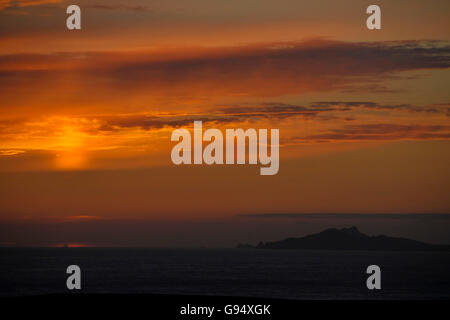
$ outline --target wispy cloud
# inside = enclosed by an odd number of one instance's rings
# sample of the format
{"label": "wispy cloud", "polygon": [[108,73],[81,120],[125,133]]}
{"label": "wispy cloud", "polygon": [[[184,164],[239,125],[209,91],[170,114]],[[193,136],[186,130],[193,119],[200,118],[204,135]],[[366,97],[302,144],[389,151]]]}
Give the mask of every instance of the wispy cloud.
{"label": "wispy cloud", "polygon": [[345,125],[339,128],[328,130],[328,132],[300,137],[299,135],[291,140],[298,142],[321,142],[344,141],[384,140],[401,140],[405,139],[418,140],[426,140],[430,139],[441,140],[446,140],[450,139],[450,126],[446,125],[408,125],[388,123],[380,123],[376,124],[357,124]]}
{"label": "wispy cloud", "polygon": [[[64,5],[68,6],[70,4],[62,0],[0,0],[0,10],[8,9],[21,8],[36,6],[42,6],[46,8],[60,8],[64,7]],[[124,3],[107,3],[107,4],[98,2],[82,4],[81,7],[85,9],[112,10],[129,11],[147,11],[150,9],[144,5],[131,5],[124,1]]]}
{"label": "wispy cloud", "polygon": [[[390,105],[373,102],[342,102],[315,102],[305,106],[278,102],[250,103],[218,106],[195,112],[178,111],[166,112],[141,112],[118,114],[97,114],[66,117],[26,117],[0,120],[0,142],[8,143],[9,147],[3,155],[14,153],[22,148],[9,143],[15,139],[20,139],[28,141],[39,140],[41,144],[53,140],[52,149],[58,149],[60,138],[70,134],[72,141],[77,141],[84,137],[100,137],[111,134],[118,135],[127,135],[132,130],[155,132],[162,129],[170,129],[182,127],[191,127],[194,121],[203,121],[205,126],[228,126],[267,125],[267,121],[277,121],[278,127],[294,126],[284,138],[290,144],[318,142],[349,141],[413,140],[450,139],[450,127],[447,123],[448,104],[417,106],[408,104],[402,105]],[[302,135],[298,123],[302,120],[314,120],[316,124],[323,122],[327,124],[308,131],[306,135]],[[357,124],[349,123],[358,119],[360,110],[373,110],[370,116]],[[406,113],[412,117],[402,117]],[[389,120],[385,117],[389,111]],[[427,123],[418,123],[419,120]]]}
{"label": "wispy cloud", "polygon": [[342,219],[390,219],[411,220],[409,219],[418,220],[450,220],[450,214],[424,213],[412,213],[408,214],[404,213],[263,213],[261,214],[240,214],[237,216],[242,218],[263,219],[315,219],[326,219],[324,220],[335,219],[339,220]]}
{"label": "wispy cloud", "polygon": [[448,115],[450,110],[450,104],[436,104],[432,105],[420,106],[409,104],[382,104],[374,102],[366,101],[361,102],[355,101],[351,102],[337,101],[330,101],[326,102],[316,102],[310,105],[314,108],[336,109],[345,110],[368,109],[376,110],[395,111],[404,111],[416,113],[442,113]]}
{"label": "wispy cloud", "polygon": [[89,52],[71,53],[6,55],[0,56],[0,84],[5,94],[15,88],[14,97],[20,96],[21,89],[32,90],[51,97],[49,90],[54,85],[59,86],[62,92],[73,85],[73,78],[69,75],[74,72],[85,80],[77,83],[77,91],[87,94],[92,90],[93,83],[97,92],[91,96],[103,100],[113,95],[119,103],[126,98],[120,96],[120,92],[127,92],[126,97],[144,95],[155,97],[206,98],[229,96],[234,97],[271,97],[315,91],[340,90],[343,86],[347,87],[381,83],[387,76],[396,78],[400,77],[400,72],[427,69],[447,69],[450,65],[450,47],[447,42],[429,41],[356,43],[318,40],[280,45],[273,44],[205,49],[183,50],[183,55],[175,50],[167,52]]}
{"label": "wispy cloud", "polygon": [[63,1],[64,0],[0,0],[0,10],[13,7],[25,7],[42,5],[46,4],[59,3]]}
{"label": "wispy cloud", "polygon": [[90,4],[83,7],[85,8],[89,8],[101,10],[113,10],[132,11],[138,12],[143,11],[149,11],[149,9],[147,6],[139,5],[118,4],[105,4],[100,3],[96,4]]}

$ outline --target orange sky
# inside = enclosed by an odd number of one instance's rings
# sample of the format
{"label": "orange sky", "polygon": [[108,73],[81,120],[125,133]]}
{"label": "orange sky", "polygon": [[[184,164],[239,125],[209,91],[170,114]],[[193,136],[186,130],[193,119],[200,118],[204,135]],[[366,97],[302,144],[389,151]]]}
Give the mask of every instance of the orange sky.
{"label": "orange sky", "polygon": [[[68,31],[65,26],[67,1],[0,1],[0,219],[7,220],[89,217],[100,218],[188,219],[230,217],[238,213],[291,212],[449,212],[450,160],[450,96],[448,86],[450,79],[450,26],[448,1],[359,1],[295,1],[209,0],[181,1],[110,1],[106,4],[89,0],[77,1],[82,10],[82,31]],[[232,128],[280,128],[280,173],[273,177],[260,177],[257,167],[174,167],[170,160],[170,134],[177,127],[191,128],[195,119],[203,119],[205,127]],[[365,26],[365,8],[374,2],[382,6],[382,31],[368,31]]]}

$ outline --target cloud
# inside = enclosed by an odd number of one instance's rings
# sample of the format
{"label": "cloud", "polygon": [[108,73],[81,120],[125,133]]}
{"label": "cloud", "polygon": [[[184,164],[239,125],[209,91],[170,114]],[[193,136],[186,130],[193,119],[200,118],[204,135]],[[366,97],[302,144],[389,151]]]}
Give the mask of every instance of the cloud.
{"label": "cloud", "polygon": [[416,140],[439,139],[450,139],[450,125],[409,125],[386,123],[380,123],[378,124],[344,125],[343,127],[330,130],[325,133],[317,134],[301,137],[295,137],[294,140],[298,142],[309,142],[314,141],[318,142],[345,141],[368,140],[393,140],[412,139]]}
{"label": "cloud", "polygon": [[[30,118],[20,118],[0,120],[0,140],[7,140],[16,135],[30,135],[30,137],[61,136],[67,128],[72,128],[90,135],[133,129],[152,131],[168,128],[191,127],[194,121],[203,121],[204,125],[208,124],[221,126],[233,123],[241,125],[252,122],[277,120],[281,126],[285,124],[284,120],[300,118],[318,121],[339,120],[344,121],[332,123],[343,125],[321,133],[319,127],[316,134],[302,137],[298,136],[294,137],[293,141],[357,140],[388,140],[412,138],[417,139],[448,139],[449,126],[445,124],[448,108],[447,104],[422,106],[406,105],[387,105],[374,102],[315,102],[305,106],[278,102],[248,103],[229,105],[221,105],[197,112],[174,111],[170,112],[141,112],[125,114],[100,114],[66,117],[53,117],[36,119]],[[354,112],[361,109],[368,109],[378,111],[389,110],[391,114],[404,112],[421,113],[432,116],[438,115],[440,118],[432,118],[437,122],[433,125],[401,124],[389,123],[376,123],[348,125],[348,121],[353,121],[358,119]],[[386,120],[384,114],[371,113],[371,119],[381,121]],[[423,121],[424,115],[419,115]],[[408,121],[419,120],[413,118]]]}
{"label": "cloud", "polygon": [[[43,6],[46,8],[62,8],[64,0],[0,0],[0,10],[8,9],[21,8],[35,6]],[[81,4],[80,6],[84,9],[112,10],[131,11],[137,11],[135,12],[143,11],[147,11],[150,9],[146,6],[140,5],[134,5],[115,3],[116,4],[107,3],[109,4],[99,3],[93,3],[91,4]],[[54,5],[59,3],[61,5]],[[70,4],[66,4],[67,7]]]}
{"label": "cloud", "polygon": [[22,150],[8,149],[0,149],[0,156],[12,156],[24,153],[26,151]]}
{"label": "cloud", "polygon": [[404,89],[392,89],[385,85],[379,84],[372,84],[368,83],[370,84],[356,85],[342,86],[341,88],[341,92],[344,93],[392,93],[401,93],[407,91]]}
{"label": "cloud", "polygon": [[243,218],[262,219],[327,219],[376,219],[392,219],[411,220],[409,219],[418,220],[450,220],[450,214],[440,213],[412,213],[408,214],[398,213],[263,213],[261,214],[240,214],[236,216]]}
{"label": "cloud", "polygon": [[268,102],[257,105],[249,104],[244,105],[220,106],[201,113],[197,113],[147,114],[135,114],[112,116],[104,116],[96,117],[92,118],[102,125],[98,126],[99,131],[113,131],[126,128],[139,128],[145,130],[152,130],[166,128],[174,128],[193,125],[193,121],[203,121],[204,124],[212,123],[221,125],[231,123],[239,123],[256,120],[275,119],[281,120],[296,117],[312,118],[322,113],[333,111],[341,111],[342,108],[307,107],[282,103]]}
{"label": "cloud", "polygon": [[331,101],[329,102],[316,102],[310,105],[311,107],[316,108],[341,109],[339,110],[347,109],[345,110],[367,109],[376,110],[399,111],[406,111],[416,113],[440,113],[448,115],[450,108],[450,104],[438,104],[423,106],[419,106],[408,104],[381,104],[374,102],[364,101],[366,102],[356,102]]}
{"label": "cloud", "polygon": [[[88,243],[100,246],[126,246],[135,247],[140,246],[171,247],[202,246],[234,247],[240,242],[257,244],[260,240],[275,239],[283,239],[289,236],[302,236],[320,231],[332,227],[345,227],[356,225],[367,234],[387,234],[419,239],[432,242],[449,243],[448,230],[448,224],[450,220],[450,214],[342,214],[264,214],[240,215],[236,218],[224,219],[164,219],[110,218],[71,220],[64,217],[48,219],[42,218],[38,215],[32,215],[28,218],[22,219],[18,213],[14,219],[0,219],[0,245],[13,246],[41,245],[46,246],[60,246],[64,243]],[[423,238],[424,234],[430,238]]]}
{"label": "cloud", "polygon": [[0,0],[0,10],[13,7],[23,7],[36,6],[45,4],[58,3],[63,1],[61,0]]}
{"label": "cloud", "polygon": [[450,67],[450,48],[449,44],[415,42],[409,43],[354,43],[323,41],[296,43],[289,46],[279,47],[272,44],[257,46],[249,46],[199,51],[193,57],[158,60],[129,61],[108,67],[107,75],[120,80],[120,85],[134,88],[143,86],[149,90],[153,87],[163,91],[168,90],[175,94],[242,95],[274,96],[320,90],[333,90],[342,85],[357,84],[367,81],[385,80],[381,77],[398,72],[422,69],[441,69]]}
{"label": "cloud", "polygon": [[277,118],[279,119],[297,116],[313,117],[321,113],[332,111],[339,111],[340,109],[333,107],[325,108],[312,106],[308,107],[297,105],[272,102],[268,102],[255,106],[230,106],[218,109],[218,112],[239,118]]}
{"label": "cloud", "polygon": [[169,116],[163,115],[140,115],[116,116],[111,116],[96,118],[98,120],[103,124],[97,128],[100,131],[114,131],[129,128],[137,128],[145,130],[155,130],[165,128],[175,128],[192,125],[194,121],[202,121],[205,123],[228,123],[236,120],[237,119],[214,116],[216,117],[204,114],[180,115]]}
{"label": "cloud", "polygon": [[113,10],[132,11],[139,12],[143,11],[147,11],[150,9],[146,6],[138,5],[117,4],[116,4],[92,4],[88,5],[82,7],[87,8],[103,10]]}
{"label": "cloud", "polygon": [[0,55],[0,90],[12,104],[17,105],[26,89],[29,97],[33,92],[54,103],[54,88],[58,86],[58,92],[68,100],[80,103],[80,96],[89,96],[90,102],[104,102],[106,98],[117,104],[124,103],[131,98],[138,100],[150,97],[164,101],[175,99],[212,99],[216,97],[272,97],[316,91],[331,91],[360,86],[366,84],[378,84],[389,78],[400,78],[400,72],[427,69],[447,69],[450,65],[450,46],[448,42],[428,41],[357,43],[319,40],[287,44],[283,46],[273,43],[269,44],[216,48],[200,48],[162,51],[110,52],[93,52],[5,55]]}

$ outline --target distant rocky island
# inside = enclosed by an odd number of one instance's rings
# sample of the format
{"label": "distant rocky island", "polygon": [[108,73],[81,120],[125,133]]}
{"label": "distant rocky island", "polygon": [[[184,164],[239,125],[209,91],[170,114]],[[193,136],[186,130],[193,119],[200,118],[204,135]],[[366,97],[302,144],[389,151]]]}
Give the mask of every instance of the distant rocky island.
{"label": "distant rocky island", "polygon": [[369,236],[360,232],[355,226],[349,228],[337,229],[333,228],[325,230],[319,233],[313,234],[298,238],[288,238],[283,240],[272,242],[260,243],[256,246],[251,246],[247,244],[239,244],[237,248],[273,249],[319,250],[360,250],[383,251],[450,251],[450,245],[442,245],[430,244],[410,239],[385,236],[386,235]]}

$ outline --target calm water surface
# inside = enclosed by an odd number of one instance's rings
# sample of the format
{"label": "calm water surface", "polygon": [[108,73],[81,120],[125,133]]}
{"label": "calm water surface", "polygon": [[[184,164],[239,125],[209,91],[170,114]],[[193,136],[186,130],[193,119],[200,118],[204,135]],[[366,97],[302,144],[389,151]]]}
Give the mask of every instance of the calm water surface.
{"label": "calm water surface", "polygon": [[[51,293],[66,292],[66,267],[72,264],[79,265],[82,270],[82,291],[88,293],[151,293],[217,295],[304,299],[450,299],[450,252],[420,252],[306,251],[234,249],[171,249],[121,248],[0,248],[0,296],[23,295],[37,295]],[[365,284],[367,277],[365,270],[371,264],[379,265],[382,270],[382,290],[376,292],[368,291]]]}

